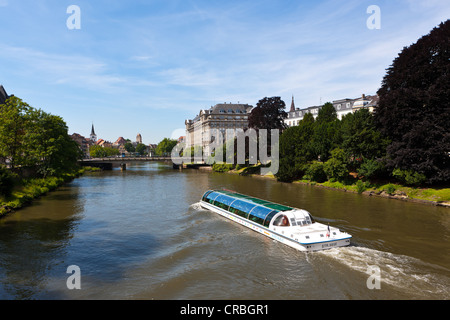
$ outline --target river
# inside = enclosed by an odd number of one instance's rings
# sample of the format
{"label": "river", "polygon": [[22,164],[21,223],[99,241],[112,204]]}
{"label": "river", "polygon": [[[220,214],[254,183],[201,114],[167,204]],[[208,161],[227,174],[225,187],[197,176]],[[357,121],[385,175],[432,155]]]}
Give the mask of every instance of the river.
{"label": "river", "polygon": [[[450,210],[446,208],[329,190],[310,186],[280,183],[268,179],[189,170],[173,170],[170,164],[154,163],[128,164],[126,171],[117,170],[86,174],[12,215],[0,220],[0,298],[8,300],[41,299],[108,299],[207,300],[211,299],[284,300],[340,299],[345,300],[374,299],[433,299],[446,300],[450,298]],[[198,202],[204,192],[214,188],[225,188],[272,201],[308,210],[318,222],[328,223],[352,234],[352,246],[313,253],[299,252],[199,207]],[[68,266],[78,266],[80,289],[70,287],[68,279],[73,275]]]}

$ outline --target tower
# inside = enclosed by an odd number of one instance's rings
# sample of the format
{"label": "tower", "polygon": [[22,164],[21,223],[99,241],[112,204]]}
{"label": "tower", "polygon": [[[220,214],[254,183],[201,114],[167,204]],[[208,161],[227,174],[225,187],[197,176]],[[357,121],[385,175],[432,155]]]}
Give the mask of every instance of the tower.
{"label": "tower", "polygon": [[138,135],[136,137],[136,141],[138,144],[142,144],[142,137],[140,133],[138,133]]}
{"label": "tower", "polygon": [[97,135],[95,133],[94,126],[92,123],[92,127],[90,136],[90,140],[95,143],[97,140]]}

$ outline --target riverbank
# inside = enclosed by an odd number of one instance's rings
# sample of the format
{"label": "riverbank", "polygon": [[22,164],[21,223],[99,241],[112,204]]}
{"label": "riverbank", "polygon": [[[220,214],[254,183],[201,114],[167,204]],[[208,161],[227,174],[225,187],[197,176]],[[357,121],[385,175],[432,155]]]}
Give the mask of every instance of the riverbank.
{"label": "riverbank", "polygon": [[6,197],[0,197],[0,219],[32,203],[32,201],[50,192],[55,190],[64,184],[71,181],[87,172],[99,171],[101,169],[88,167],[84,167],[72,173],[66,173],[58,177],[36,178],[23,179],[14,189],[10,196]]}
{"label": "riverbank", "polygon": [[[450,188],[416,188],[405,186],[395,183],[372,183],[359,180],[353,183],[346,184],[341,182],[328,181],[321,183],[309,180],[297,180],[292,182],[294,184],[300,184],[329,189],[344,192],[358,193],[367,196],[375,196],[393,199],[420,203],[428,205],[441,206],[450,208]],[[258,173],[261,165],[253,166],[235,169],[229,169],[224,166],[222,170],[214,172],[223,172],[231,174],[236,174],[261,178],[277,180],[275,176],[270,174],[263,176]]]}

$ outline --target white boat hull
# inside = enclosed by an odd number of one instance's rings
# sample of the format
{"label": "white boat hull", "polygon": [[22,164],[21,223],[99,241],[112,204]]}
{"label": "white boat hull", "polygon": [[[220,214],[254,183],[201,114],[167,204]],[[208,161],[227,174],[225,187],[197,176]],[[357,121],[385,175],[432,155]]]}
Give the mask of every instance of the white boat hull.
{"label": "white boat hull", "polygon": [[204,208],[213,211],[226,218],[238,223],[266,236],[300,251],[308,251],[306,252],[325,250],[338,247],[342,247],[350,245],[351,236],[347,235],[347,236],[338,238],[330,236],[325,238],[323,241],[313,241],[309,242],[303,241],[299,241],[298,234],[285,234],[272,230],[261,225],[248,220],[244,219],[237,215],[212,205],[204,201],[200,201],[200,205]]}

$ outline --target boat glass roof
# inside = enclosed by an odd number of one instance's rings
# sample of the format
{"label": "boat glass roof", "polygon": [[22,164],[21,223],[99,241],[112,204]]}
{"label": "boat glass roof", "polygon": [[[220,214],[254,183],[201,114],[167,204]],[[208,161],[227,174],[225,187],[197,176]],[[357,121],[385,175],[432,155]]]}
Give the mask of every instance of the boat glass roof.
{"label": "boat glass roof", "polygon": [[202,200],[220,208],[238,215],[262,225],[268,227],[273,217],[279,212],[293,210],[293,208],[257,198],[248,196],[227,190],[209,190],[203,195]]}

